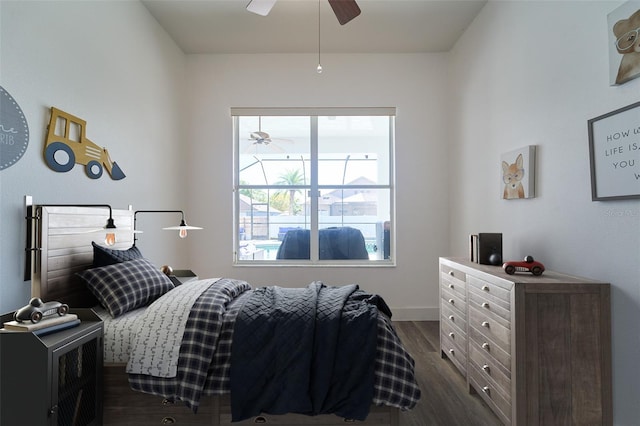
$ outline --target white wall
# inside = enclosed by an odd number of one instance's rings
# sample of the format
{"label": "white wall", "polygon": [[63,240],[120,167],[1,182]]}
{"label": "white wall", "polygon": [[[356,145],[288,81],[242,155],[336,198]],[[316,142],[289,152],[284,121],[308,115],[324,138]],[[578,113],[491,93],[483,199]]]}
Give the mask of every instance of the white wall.
{"label": "white wall", "polygon": [[[30,296],[30,282],[23,282],[25,223],[23,209],[23,195],[32,195],[35,203],[109,203],[115,208],[125,208],[132,203],[134,209],[183,208],[186,196],[176,168],[182,155],[181,148],[185,141],[181,127],[185,56],[139,2],[1,1],[0,6],[0,83],[18,102],[28,121],[30,138],[27,151],[18,163],[0,172],[0,312],[10,311],[26,304]],[[55,173],[45,164],[42,154],[51,105],[87,120],[87,137],[107,149],[128,177],[114,182],[106,173],[98,180],[89,179],[80,165],[66,173]],[[139,217],[138,221],[145,231],[138,245],[146,256],[159,264],[170,260],[186,264],[186,243],[171,235],[171,244],[163,242],[169,235],[157,237],[146,218]],[[178,225],[179,217],[171,218]]]}
{"label": "white wall", "polygon": [[[450,55],[451,93],[455,101],[451,114],[459,125],[451,124],[456,133],[450,154],[452,169],[450,211],[451,255],[465,255],[467,247],[467,234],[475,232],[503,232],[505,259],[519,259],[530,253],[551,269],[610,282],[612,286],[614,417],[616,426],[639,424],[640,371],[637,367],[640,351],[639,321],[640,317],[640,200],[591,202],[587,120],[640,100],[640,78],[619,87],[609,87],[607,17],[621,2],[490,2],[458,42]],[[500,200],[500,154],[530,144],[537,145],[537,196],[533,200]]]}
{"label": "white wall", "polygon": [[[327,55],[323,57],[324,74],[318,75],[315,70],[317,64],[315,55],[205,55],[188,57],[188,74],[190,107],[188,125],[190,132],[190,207],[193,222],[205,227],[207,231],[193,236],[199,248],[192,252],[191,261],[200,276],[231,276],[245,279],[255,285],[303,286],[314,280],[322,280],[329,285],[357,283],[366,290],[381,294],[393,309],[397,318],[409,317],[438,319],[437,261],[439,255],[447,251],[447,191],[446,178],[449,167],[444,161],[447,152],[446,115],[446,55]],[[230,107],[259,107],[264,106],[300,107],[309,106],[397,106],[396,128],[397,194],[397,268],[326,268],[232,267],[232,132]]]}

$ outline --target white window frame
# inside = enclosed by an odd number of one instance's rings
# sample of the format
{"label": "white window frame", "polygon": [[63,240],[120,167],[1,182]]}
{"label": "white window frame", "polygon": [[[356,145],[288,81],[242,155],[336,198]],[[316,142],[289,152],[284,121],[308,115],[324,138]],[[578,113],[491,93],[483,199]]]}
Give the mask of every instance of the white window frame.
{"label": "white window frame", "polygon": [[[395,125],[396,107],[322,107],[318,108],[302,107],[281,108],[239,107],[232,107],[230,111],[233,124],[234,161],[233,174],[233,266],[251,267],[260,266],[291,266],[350,267],[383,267],[396,266],[396,243],[395,208],[396,204],[395,171]],[[318,196],[309,196],[311,209],[310,216],[311,225],[310,230],[310,259],[240,260],[238,252],[240,241],[239,235],[240,225],[240,136],[238,130],[238,119],[242,116],[301,116],[310,117],[311,123],[310,153],[311,157],[310,174],[310,194],[317,194],[325,188],[335,188],[335,185],[318,185],[318,116],[389,116],[389,185],[366,185],[370,189],[389,189],[390,215],[389,220],[391,228],[389,258],[373,260],[333,260],[319,259],[319,241],[318,237],[319,227]],[[252,187],[246,184],[243,188]],[[298,188],[293,186],[284,188]],[[300,189],[307,187],[301,185]],[[284,187],[279,185],[279,190]]]}

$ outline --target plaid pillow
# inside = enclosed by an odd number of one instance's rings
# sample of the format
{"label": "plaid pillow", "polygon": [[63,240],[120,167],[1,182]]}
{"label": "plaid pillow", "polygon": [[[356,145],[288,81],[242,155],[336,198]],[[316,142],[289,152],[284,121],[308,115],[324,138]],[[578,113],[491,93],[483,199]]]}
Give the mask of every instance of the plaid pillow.
{"label": "plaid pillow", "polygon": [[143,258],[143,256],[140,251],[135,245],[126,250],[119,250],[106,248],[99,245],[92,241],[93,251],[93,268],[101,267],[123,262]]}
{"label": "plaid pillow", "polygon": [[170,279],[150,262],[146,259],[141,258],[102,267],[89,269],[76,274],[84,280],[90,290],[96,297],[102,306],[115,318],[127,312],[149,304],[175,287]]}

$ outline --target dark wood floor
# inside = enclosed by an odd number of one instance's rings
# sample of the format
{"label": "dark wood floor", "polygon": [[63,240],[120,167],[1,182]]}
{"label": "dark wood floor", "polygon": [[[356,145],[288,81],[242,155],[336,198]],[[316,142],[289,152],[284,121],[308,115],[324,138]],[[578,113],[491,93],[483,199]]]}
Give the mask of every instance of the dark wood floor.
{"label": "dark wood floor", "polygon": [[439,346],[439,323],[435,321],[427,321],[413,322],[406,322],[394,322],[394,326],[405,346],[416,362],[416,375],[422,394],[421,399],[413,410],[400,413],[400,426],[453,426],[457,425],[466,426],[494,426],[502,424],[478,395],[468,393],[466,381],[449,360],[441,358]]}

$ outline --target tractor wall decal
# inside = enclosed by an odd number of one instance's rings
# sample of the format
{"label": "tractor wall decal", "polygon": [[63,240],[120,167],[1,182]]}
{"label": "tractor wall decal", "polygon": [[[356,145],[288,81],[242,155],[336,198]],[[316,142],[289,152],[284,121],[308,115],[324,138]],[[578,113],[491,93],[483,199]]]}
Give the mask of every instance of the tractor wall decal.
{"label": "tractor wall decal", "polygon": [[52,170],[59,172],[67,172],[73,168],[76,163],[84,165],[86,174],[93,179],[97,179],[101,177],[105,168],[113,180],[120,180],[126,177],[116,162],[112,161],[106,148],[101,147],[86,138],[86,121],[56,108],[51,106],[51,115],[44,150],[45,161]]}

